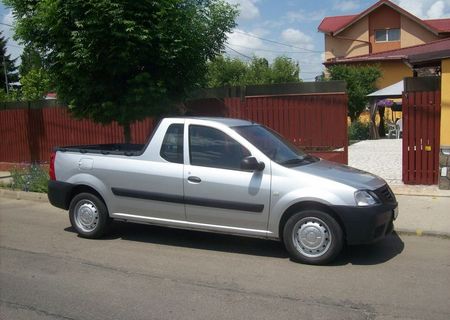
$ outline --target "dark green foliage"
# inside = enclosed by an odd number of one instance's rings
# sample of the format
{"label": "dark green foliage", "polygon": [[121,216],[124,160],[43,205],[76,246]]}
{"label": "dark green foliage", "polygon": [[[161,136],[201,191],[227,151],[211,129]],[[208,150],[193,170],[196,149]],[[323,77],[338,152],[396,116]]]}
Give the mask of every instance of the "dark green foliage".
{"label": "dark green foliage", "polygon": [[130,123],[148,116],[157,116],[170,112],[171,107],[182,102],[187,93],[204,82],[207,61],[218,55],[224,48],[227,33],[235,26],[236,9],[222,0],[86,0],[67,0],[61,1],[39,0],[5,0],[6,4],[12,7],[17,22],[16,35],[25,46],[31,46],[42,54],[43,62],[48,68],[59,98],[68,103],[73,114],[81,118],[88,118],[101,123],[117,122],[125,127],[126,141],[130,138],[126,133]]}
{"label": "dark green foliage", "polygon": [[[0,30],[0,85],[3,92],[1,96],[5,97],[6,90],[5,67],[6,64],[6,71],[9,85],[10,84],[18,81],[18,77],[17,68],[15,65],[15,59],[11,59],[11,55],[7,53],[7,46],[6,48],[7,39],[4,37],[2,32]],[[11,86],[8,87],[11,88]]]}
{"label": "dark green foliage", "polygon": [[347,90],[349,102],[348,101],[349,109],[348,114],[353,123],[358,117],[367,105],[368,101],[367,95],[376,90],[376,80],[382,76],[381,72],[378,66],[358,66],[336,65],[328,68],[331,80],[345,80],[347,83]]}
{"label": "dark green foliage", "polygon": [[49,178],[47,171],[43,169],[43,168],[36,164],[33,164],[29,166],[24,168],[16,168],[11,171],[12,180],[11,187],[12,189],[30,192],[36,192],[47,193],[47,186]]}
{"label": "dark green foliage", "polygon": [[36,49],[30,46],[28,46],[24,48],[24,49],[21,56],[21,63],[19,67],[19,72],[21,76],[25,76],[27,74],[32,70],[37,70],[45,68],[42,56]]}
{"label": "dark green foliage", "polygon": [[348,129],[348,132],[349,140],[367,140],[369,137],[369,124],[358,121],[353,121],[355,122],[352,122]]}
{"label": "dark green foliage", "polygon": [[207,82],[207,87],[219,87],[227,85],[232,86],[252,85],[263,84],[288,83],[301,81],[299,77],[300,69],[298,64],[287,57],[281,56],[276,58],[271,65],[265,58],[254,57],[248,64],[237,58],[224,57],[223,55],[217,57],[208,63]]}

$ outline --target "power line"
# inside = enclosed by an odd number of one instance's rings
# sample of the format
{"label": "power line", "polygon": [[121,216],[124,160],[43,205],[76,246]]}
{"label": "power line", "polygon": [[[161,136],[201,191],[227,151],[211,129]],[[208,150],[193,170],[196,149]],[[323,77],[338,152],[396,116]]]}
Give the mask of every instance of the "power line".
{"label": "power line", "polygon": [[[242,56],[250,60],[254,59],[250,57],[232,48],[228,45],[225,45],[225,47]],[[301,73],[306,74],[319,74],[323,71],[301,71]]]}
{"label": "power line", "polygon": [[[247,49],[257,51],[269,52],[280,53],[287,53],[291,54],[296,53],[303,53],[305,52],[291,51],[292,52],[286,51],[280,51],[264,49],[254,48],[244,46],[235,44],[229,44],[229,43],[225,46],[231,50],[233,50],[233,48],[228,47],[231,46],[238,46]],[[300,60],[297,60],[299,64],[299,65],[303,66],[304,65],[315,65],[320,64],[320,62],[318,63],[305,62]],[[310,53],[305,53],[308,54],[312,54]]]}
{"label": "power line", "polygon": [[1,22],[0,21],[0,25],[4,25],[10,27],[14,27],[12,25]]}
{"label": "power line", "polygon": [[253,58],[246,55],[232,48],[227,45],[225,45],[225,47],[242,56],[250,60],[254,59]]}
{"label": "power line", "polygon": [[241,45],[228,43],[228,45],[236,46],[247,49],[252,50],[265,52],[282,53],[296,54],[300,53],[307,54],[312,54],[312,52],[300,51],[290,51],[274,50],[258,48],[254,48]]}
{"label": "power line", "polygon": [[246,35],[250,37],[256,38],[264,41],[274,43],[276,44],[285,46],[301,50],[305,50],[314,53],[322,53],[322,51],[311,50],[303,47],[300,47],[291,45],[277,41],[260,37],[246,32],[236,30],[232,31],[234,32]]}

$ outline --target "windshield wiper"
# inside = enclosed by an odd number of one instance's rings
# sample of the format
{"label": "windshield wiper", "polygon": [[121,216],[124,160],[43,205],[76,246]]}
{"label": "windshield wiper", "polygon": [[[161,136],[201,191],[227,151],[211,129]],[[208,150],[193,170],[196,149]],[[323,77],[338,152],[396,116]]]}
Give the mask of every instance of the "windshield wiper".
{"label": "windshield wiper", "polygon": [[279,164],[283,165],[290,165],[304,163],[304,162],[311,163],[317,161],[317,158],[308,154],[301,157],[295,158],[294,158],[284,161]]}
{"label": "windshield wiper", "polygon": [[303,157],[299,158],[294,158],[284,161],[279,164],[283,165],[287,165],[301,163],[305,161],[305,158]]}

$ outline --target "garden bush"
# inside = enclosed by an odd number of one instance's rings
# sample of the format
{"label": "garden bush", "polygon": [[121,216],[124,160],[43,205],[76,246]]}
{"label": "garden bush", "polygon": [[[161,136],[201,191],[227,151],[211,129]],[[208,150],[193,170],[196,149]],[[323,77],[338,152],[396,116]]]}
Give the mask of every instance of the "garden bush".
{"label": "garden bush", "polygon": [[369,124],[358,121],[355,121],[350,124],[348,131],[349,140],[367,140],[369,137]]}
{"label": "garden bush", "polygon": [[30,166],[19,168],[14,168],[11,172],[12,180],[11,187],[12,189],[30,192],[36,192],[47,193],[47,187],[49,176],[46,170],[37,164],[31,164]]}

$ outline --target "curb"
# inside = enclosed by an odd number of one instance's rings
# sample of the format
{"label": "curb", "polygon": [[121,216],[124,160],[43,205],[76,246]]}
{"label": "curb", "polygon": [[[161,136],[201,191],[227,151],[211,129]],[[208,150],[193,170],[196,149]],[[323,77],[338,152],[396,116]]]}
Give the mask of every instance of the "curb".
{"label": "curb", "polygon": [[22,191],[18,191],[0,188],[0,197],[16,199],[17,200],[28,200],[42,202],[48,202],[48,198],[46,193],[26,192]]}
{"label": "curb", "polygon": [[446,239],[450,239],[450,232],[429,231],[420,229],[413,230],[411,229],[398,228],[394,228],[394,231],[399,234],[411,236],[416,236],[420,237],[424,236],[442,238]]}
{"label": "curb", "polygon": [[410,196],[432,197],[450,197],[450,192],[446,190],[438,191],[426,191],[406,190],[401,188],[397,189],[397,188],[391,186],[391,188],[395,195]]}

